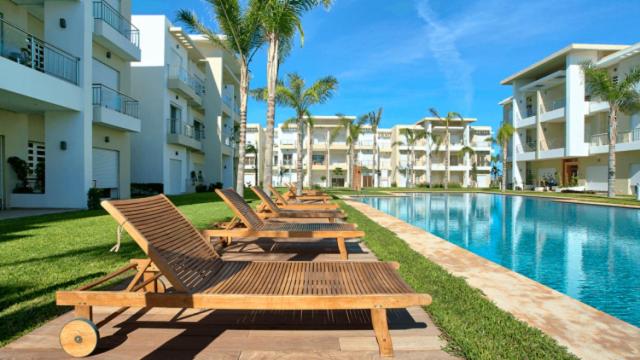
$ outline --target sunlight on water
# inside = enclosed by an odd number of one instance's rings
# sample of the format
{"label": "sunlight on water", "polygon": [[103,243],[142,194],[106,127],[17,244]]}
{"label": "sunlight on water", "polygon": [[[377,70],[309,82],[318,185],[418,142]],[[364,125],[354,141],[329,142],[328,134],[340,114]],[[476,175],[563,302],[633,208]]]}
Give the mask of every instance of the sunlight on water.
{"label": "sunlight on water", "polygon": [[362,202],[430,232],[470,251],[630,323],[640,327],[640,210],[602,206],[580,205],[527,197],[480,194],[413,194],[405,197],[372,197],[362,198]]}

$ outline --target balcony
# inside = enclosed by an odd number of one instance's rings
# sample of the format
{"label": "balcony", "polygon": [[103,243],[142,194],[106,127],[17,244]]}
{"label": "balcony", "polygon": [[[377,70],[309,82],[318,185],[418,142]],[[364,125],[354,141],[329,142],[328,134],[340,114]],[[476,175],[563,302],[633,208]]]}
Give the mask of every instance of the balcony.
{"label": "balcony", "polygon": [[[640,127],[632,130],[619,132],[617,133],[616,144],[616,151],[625,151],[640,150]],[[605,153],[608,151],[609,139],[608,133],[598,134],[592,135],[590,143],[591,147],[591,153]]]}
{"label": "balcony", "polygon": [[222,139],[221,139],[223,146],[223,152],[227,155],[231,155],[234,151],[237,145],[235,139],[233,131],[227,130],[223,130],[221,136],[222,134]]}
{"label": "balcony", "polygon": [[0,18],[0,23],[2,26],[2,42],[0,45],[0,52],[1,56],[21,65],[66,81],[74,85],[78,85],[79,75],[79,58],[72,55],[28,33]]}
{"label": "balcony", "polygon": [[132,98],[102,84],[93,84],[92,88],[93,122],[106,126],[132,132],[141,132],[141,122],[139,118],[139,102]]}
{"label": "balcony", "polygon": [[140,61],[141,57],[141,51],[139,47],[139,40],[140,36],[139,31],[131,22],[105,1],[93,1],[94,30],[93,35],[95,41],[100,44],[111,50],[120,57],[128,61]]}
{"label": "balcony", "polygon": [[565,153],[565,149],[564,140],[559,138],[554,139],[549,139],[545,141],[540,141],[540,146],[539,159],[543,159],[560,158],[564,157]]}
{"label": "balcony", "polygon": [[187,69],[177,66],[167,65],[168,77],[168,88],[180,93],[187,98],[191,106],[202,107],[202,97],[205,93],[204,82],[198,77],[189,73]]}
{"label": "balcony", "polygon": [[198,151],[202,151],[202,141],[204,138],[204,128],[201,126],[197,127],[191,124],[185,123],[179,119],[168,119],[168,129],[167,142],[171,144],[181,145]]}
{"label": "balcony", "polygon": [[540,122],[550,121],[559,119],[564,118],[565,114],[566,99],[557,99],[552,101],[551,101],[549,105],[543,111],[540,117]]}
{"label": "balcony", "polygon": [[223,110],[227,112],[230,115],[234,115],[238,116],[240,115],[240,111],[239,104],[238,104],[234,101],[233,97],[227,94],[223,94],[222,98],[223,102]]}

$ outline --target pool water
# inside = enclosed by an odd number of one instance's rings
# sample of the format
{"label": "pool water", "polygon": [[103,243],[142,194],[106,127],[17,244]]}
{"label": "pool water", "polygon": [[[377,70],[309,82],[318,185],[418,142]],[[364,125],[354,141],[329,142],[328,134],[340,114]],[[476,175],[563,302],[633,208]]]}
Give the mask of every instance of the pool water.
{"label": "pool water", "polygon": [[636,326],[640,326],[640,210],[615,207],[574,204],[539,198],[485,194],[426,194],[422,193],[399,197],[363,197],[361,201],[375,208],[436,235],[481,256]]}

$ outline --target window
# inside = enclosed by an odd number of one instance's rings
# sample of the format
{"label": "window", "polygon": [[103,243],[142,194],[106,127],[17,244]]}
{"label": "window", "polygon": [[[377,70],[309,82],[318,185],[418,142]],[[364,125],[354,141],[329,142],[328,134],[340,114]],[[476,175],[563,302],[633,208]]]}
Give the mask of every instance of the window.
{"label": "window", "polygon": [[276,165],[278,164],[278,155],[276,155],[278,154],[274,155],[273,160],[273,164]]}
{"label": "window", "polygon": [[293,154],[283,154],[283,165],[292,165],[293,161]]}
{"label": "window", "polygon": [[193,123],[194,129],[194,138],[199,141],[205,139],[205,135],[204,131],[205,127],[203,123],[195,119],[194,119]]}
{"label": "window", "polygon": [[170,133],[175,134],[180,134],[181,132],[181,118],[182,120],[181,108],[178,107],[172,104],[170,106],[170,123],[169,125],[170,129]]}
{"label": "window", "polygon": [[43,188],[44,184],[40,184],[38,180],[38,171],[44,171],[45,157],[45,144],[42,142],[30,141],[28,144],[27,160],[28,172],[28,179],[31,187],[35,189],[38,192],[43,192]]}
{"label": "window", "polygon": [[325,155],[323,154],[313,154],[312,157],[312,161],[313,165],[324,165],[325,161]]}

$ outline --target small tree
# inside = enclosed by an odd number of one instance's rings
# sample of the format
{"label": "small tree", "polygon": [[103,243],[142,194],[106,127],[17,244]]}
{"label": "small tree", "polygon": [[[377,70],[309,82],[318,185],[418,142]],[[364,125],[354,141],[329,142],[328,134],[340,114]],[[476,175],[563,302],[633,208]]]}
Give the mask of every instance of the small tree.
{"label": "small tree", "polygon": [[7,159],[8,164],[10,165],[12,169],[15,173],[18,180],[20,181],[21,185],[16,185],[14,192],[29,192],[28,180],[29,168],[26,161],[15,156],[12,156]]}
{"label": "small tree", "polygon": [[609,103],[608,129],[609,140],[608,157],[608,197],[615,197],[616,159],[615,148],[617,141],[617,126],[619,113],[632,114],[640,111],[640,94],[636,88],[640,81],[640,66],[636,66],[629,71],[623,79],[613,79],[607,69],[595,67],[593,64],[585,64],[584,69],[587,85],[592,96],[598,97]]}
{"label": "small tree", "polygon": [[362,115],[356,119],[340,116],[340,125],[332,130],[330,136],[333,141],[341,131],[345,131],[346,135],[346,144],[348,148],[349,162],[349,169],[348,176],[349,186],[353,186],[354,173],[354,169],[356,158],[355,149],[355,145],[363,131],[363,127],[368,121],[368,115]]}
{"label": "small tree", "polygon": [[477,173],[476,158],[476,154],[474,149],[468,146],[464,146],[461,150],[462,153],[466,155],[467,154],[471,157],[472,165],[471,172],[470,176],[471,174],[472,187],[475,187],[477,182]]}

